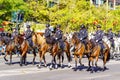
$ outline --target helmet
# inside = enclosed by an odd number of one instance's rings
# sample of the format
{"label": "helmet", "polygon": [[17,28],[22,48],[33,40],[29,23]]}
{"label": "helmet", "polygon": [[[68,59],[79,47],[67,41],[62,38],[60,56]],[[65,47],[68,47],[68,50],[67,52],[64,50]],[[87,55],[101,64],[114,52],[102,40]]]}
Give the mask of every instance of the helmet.
{"label": "helmet", "polygon": [[46,27],[50,27],[50,24],[46,24]]}
{"label": "helmet", "polygon": [[85,28],[85,25],[83,24],[79,27],[81,28]]}
{"label": "helmet", "polygon": [[98,28],[101,28],[101,26],[99,25],[95,26]]}
{"label": "helmet", "polygon": [[13,29],[14,30],[16,30],[15,26]]}
{"label": "helmet", "polygon": [[25,26],[28,28],[30,28],[30,25]]}
{"label": "helmet", "polygon": [[60,28],[62,26],[59,24],[58,23],[57,28]]}
{"label": "helmet", "polygon": [[108,30],[111,31],[113,29],[111,28]]}

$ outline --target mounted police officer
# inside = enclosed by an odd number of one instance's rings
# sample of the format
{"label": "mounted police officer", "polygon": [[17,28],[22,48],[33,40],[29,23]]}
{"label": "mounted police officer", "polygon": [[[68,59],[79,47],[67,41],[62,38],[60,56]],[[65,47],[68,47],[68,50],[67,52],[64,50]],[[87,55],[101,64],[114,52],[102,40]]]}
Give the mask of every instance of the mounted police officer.
{"label": "mounted police officer", "polygon": [[97,30],[95,34],[94,33],[96,43],[98,43],[101,47],[102,54],[103,52],[104,51],[106,50],[106,47],[105,47],[102,39],[104,35],[104,32],[101,30],[101,26],[99,25],[97,25]]}
{"label": "mounted police officer", "polygon": [[46,41],[46,43],[49,44],[53,44],[53,39],[52,32],[49,27],[50,27],[50,24],[46,24],[45,35],[44,34]]}
{"label": "mounted police officer", "polygon": [[78,36],[81,42],[84,43],[86,50],[87,48],[86,44],[87,46],[88,37],[88,33],[87,29],[86,29],[84,24],[83,24],[79,27],[81,28],[79,32]]}
{"label": "mounted police officer", "polygon": [[65,45],[63,40],[62,39],[63,35],[63,31],[60,29],[61,25],[59,23],[56,28],[57,28],[55,34],[55,40],[58,41],[60,48],[60,49],[64,50]]}
{"label": "mounted police officer", "polygon": [[30,28],[30,25],[25,26],[27,27],[27,30],[24,32],[25,36],[24,34],[24,39],[28,40],[30,46],[33,47],[32,34],[32,32]]}
{"label": "mounted police officer", "polygon": [[114,41],[113,37],[115,36],[114,33],[113,34],[111,27],[108,31],[108,32],[107,36],[111,43],[111,45],[114,49]]}
{"label": "mounted police officer", "polygon": [[120,31],[118,31],[118,33],[117,37],[120,38]]}
{"label": "mounted police officer", "polygon": [[11,39],[14,39],[15,37],[19,35],[19,34],[16,28],[13,28],[13,32],[11,36]]}

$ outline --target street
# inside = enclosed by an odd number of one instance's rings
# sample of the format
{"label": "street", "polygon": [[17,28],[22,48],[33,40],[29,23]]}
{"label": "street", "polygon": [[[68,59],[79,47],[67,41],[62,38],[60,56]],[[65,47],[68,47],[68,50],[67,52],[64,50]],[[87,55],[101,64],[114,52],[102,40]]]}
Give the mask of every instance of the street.
{"label": "street", "polygon": [[[38,68],[37,67],[39,60],[38,54],[36,60],[36,64],[34,65],[31,64],[33,56],[32,54],[29,54],[27,60],[28,63],[27,66],[24,66],[24,64],[21,68],[19,64],[20,57],[17,57],[17,55],[13,55],[13,63],[12,65],[8,65],[8,63],[4,61],[3,56],[0,56],[0,80],[119,80],[120,78],[120,61],[111,60],[106,64],[108,65],[106,65],[108,69],[105,71],[97,70],[97,71],[92,73],[87,71],[86,72],[88,62],[86,58],[83,58],[82,61],[85,66],[84,67],[80,67],[78,63],[78,67],[79,66],[77,71],[75,71],[73,70],[74,66],[74,57],[71,63],[72,67],[70,68],[67,67],[67,61],[65,58],[64,64],[64,68],[61,68],[50,70],[49,67],[41,67],[40,69]],[[47,63],[51,62],[51,57],[48,53],[46,56]],[[102,60],[99,60],[97,65],[102,67]],[[9,59],[9,56],[7,56],[7,59]],[[66,59],[66,56],[65,57]]]}

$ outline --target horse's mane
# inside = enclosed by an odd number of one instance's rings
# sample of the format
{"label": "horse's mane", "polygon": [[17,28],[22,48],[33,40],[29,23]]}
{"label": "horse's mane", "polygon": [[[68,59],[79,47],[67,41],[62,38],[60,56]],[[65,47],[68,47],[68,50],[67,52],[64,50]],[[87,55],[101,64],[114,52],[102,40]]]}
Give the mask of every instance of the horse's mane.
{"label": "horse's mane", "polygon": [[77,43],[81,42],[80,41],[78,37],[78,33],[76,32],[75,32],[72,37],[76,42]]}

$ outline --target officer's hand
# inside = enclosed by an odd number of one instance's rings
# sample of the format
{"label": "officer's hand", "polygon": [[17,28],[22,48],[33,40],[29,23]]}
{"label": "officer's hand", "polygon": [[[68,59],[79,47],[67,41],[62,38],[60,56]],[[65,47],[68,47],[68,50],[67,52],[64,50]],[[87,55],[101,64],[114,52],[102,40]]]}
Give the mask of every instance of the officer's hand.
{"label": "officer's hand", "polygon": [[24,41],[26,38],[27,37],[24,37]]}
{"label": "officer's hand", "polygon": [[13,37],[10,38],[13,40]]}
{"label": "officer's hand", "polygon": [[98,42],[98,40],[95,41]]}
{"label": "officer's hand", "polygon": [[55,38],[55,40],[58,40],[58,38]]}
{"label": "officer's hand", "polygon": [[82,38],[79,39],[82,40]]}

